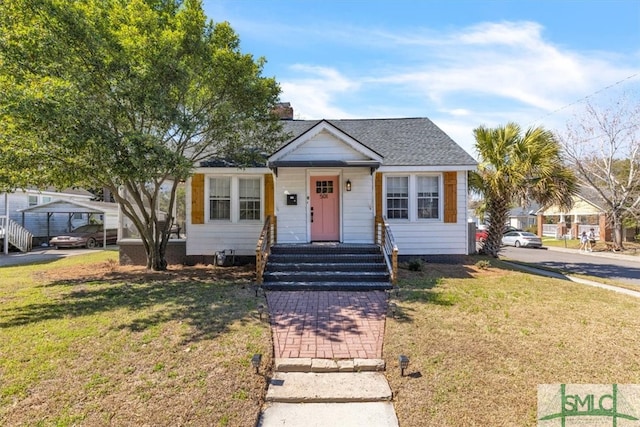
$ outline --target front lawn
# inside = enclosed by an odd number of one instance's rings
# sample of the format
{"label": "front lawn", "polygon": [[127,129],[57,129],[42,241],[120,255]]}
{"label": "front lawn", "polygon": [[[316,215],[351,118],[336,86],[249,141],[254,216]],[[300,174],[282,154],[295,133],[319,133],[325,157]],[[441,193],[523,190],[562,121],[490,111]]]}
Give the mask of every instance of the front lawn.
{"label": "front lawn", "polygon": [[271,339],[267,322],[259,320],[256,311],[257,299],[249,283],[253,276],[251,269],[178,268],[165,273],[148,273],[141,269],[116,267],[117,252],[103,252],[92,256],[79,255],[48,264],[1,268],[0,274],[0,425],[48,425],[125,426],[141,425],[254,426],[267,385],[265,378],[254,373],[249,361],[254,353],[263,353],[263,369],[271,363]]}
{"label": "front lawn", "polygon": [[[475,264],[481,257],[469,257],[467,266],[425,264],[422,272],[416,273],[401,269],[400,294],[391,298],[396,307],[396,318],[387,318],[384,348],[388,378],[395,395],[395,406],[401,426],[536,426],[537,384],[553,383],[640,383],[640,299],[574,283],[509,270],[505,264],[492,259],[493,267],[482,269]],[[400,377],[397,358],[401,353],[411,358],[406,377]]]}
{"label": "front lawn", "polygon": [[[141,269],[117,267],[113,251],[93,255],[81,255],[46,264],[0,268],[0,425],[117,426],[149,425],[254,426],[266,391],[266,377],[254,373],[249,361],[254,353],[264,354],[261,374],[270,374],[272,346],[267,322],[259,319],[255,308],[265,300],[254,295],[252,269],[199,267],[173,269],[166,273],[147,273]],[[401,271],[400,293],[391,292],[396,317],[387,319],[383,351],[400,426],[535,426],[538,383],[640,383],[640,300],[595,288],[510,270],[506,264],[483,257],[468,257],[464,265],[424,264],[422,272]],[[401,377],[396,358],[402,353],[411,358],[406,377]],[[478,260],[493,265],[484,270]]]}

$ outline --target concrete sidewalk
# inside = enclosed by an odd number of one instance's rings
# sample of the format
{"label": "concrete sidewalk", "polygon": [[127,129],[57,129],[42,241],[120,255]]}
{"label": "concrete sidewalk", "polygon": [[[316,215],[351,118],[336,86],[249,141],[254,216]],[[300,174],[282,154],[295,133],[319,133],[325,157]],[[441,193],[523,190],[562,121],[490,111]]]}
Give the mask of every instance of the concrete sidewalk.
{"label": "concrete sidewalk", "polygon": [[267,390],[266,401],[258,422],[258,427],[295,426],[306,427],[340,426],[345,427],[398,427],[398,422],[392,402],[392,393],[384,372],[385,366],[382,357],[382,347],[387,301],[385,291],[269,291],[266,293],[274,342],[275,371]]}
{"label": "concrete sidewalk", "polygon": [[296,427],[398,427],[398,422],[391,402],[353,402],[351,403],[310,403],[302,404],[280,403],[272,403],[267,405],[257,425],[259,427],[277,427],[281,426]]}
{"label": "concrete sidewalk", "polygon": [[270,382],[264,407],[257,425],[261,427],[292,426],[309,427],[313,426],[322,427],[330,426],[353,427],[398,427],[398,421],[391,401],[392,393],[383,372],[336,372],[332,373],[292,372],[288,373],[276,372]]}

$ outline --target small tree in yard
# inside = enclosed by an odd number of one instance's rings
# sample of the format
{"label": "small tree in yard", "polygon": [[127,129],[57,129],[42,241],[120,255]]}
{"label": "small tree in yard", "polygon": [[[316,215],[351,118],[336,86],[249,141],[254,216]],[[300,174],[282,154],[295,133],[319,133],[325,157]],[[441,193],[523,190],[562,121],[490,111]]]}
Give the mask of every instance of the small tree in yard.
{"label": "small tree in yard", "polygon": [[159,214],[162,188],[167,188],[169,197],[163,202],[167,212],[173,212],[179,183],[189,177],[196,163],[213,155],[231,157],[240,165],[247,164],[278,143],[281,137],[278,120],[271,112],[280,92],[275,79],[261,76],[264,61],[240,52],[238,37],[227,23],[209,23],[199,0],[77,0],[13,0],[0,2],[0,137],[3,147],[0,151],[0,179],[8,189],[35,182],[63,186],[70,185],[109,189],[139,232],[147,254],[147,267],[154,270],[166,270],[165,252],[171,221],[163,221]]}
{"label": "small tree in yard", "polygon": [[519,126],[513,122],[496,128],[479,127],[474,130],[475,147],[479,156],[478,171],[470,173],[470,188],[484,196],[485,213],[488,223],[488,236],[480,251],[497,258],[500,248],[503,229],[508,219],[509,210],[514,204],[523,206],[532,201],[542,204],[556,204],[570,208],[572,201],[571,197],[576,191],[576,180],[571,170],[563,165],[560,147],[552,133],[540,127],[528,129],[523,135]]}
{"label": "small tree in yard", "polygon": [[619,249],[623,249],[622,227],[625,221],[640,218],[640,103],[631,101],[624,96],[607,108],[600,108],[588,103],[583,115],[568,123],[567,131],[561,138],[566,153],[579,179],[579,184],[595,191],[604,202],[612,229],[614,246]]}

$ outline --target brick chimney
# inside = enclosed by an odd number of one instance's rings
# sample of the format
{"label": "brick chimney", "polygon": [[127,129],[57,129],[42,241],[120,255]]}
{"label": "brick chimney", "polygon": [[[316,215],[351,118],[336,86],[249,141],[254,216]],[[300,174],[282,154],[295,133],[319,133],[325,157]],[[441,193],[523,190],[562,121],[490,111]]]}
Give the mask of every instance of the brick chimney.
{"label": "brick chimney", "polygon": [[293,113],[294,115],[293,109],[290,104],[289,102],[281,102],[276,104],[273,111],[281,120],[293,120]]}

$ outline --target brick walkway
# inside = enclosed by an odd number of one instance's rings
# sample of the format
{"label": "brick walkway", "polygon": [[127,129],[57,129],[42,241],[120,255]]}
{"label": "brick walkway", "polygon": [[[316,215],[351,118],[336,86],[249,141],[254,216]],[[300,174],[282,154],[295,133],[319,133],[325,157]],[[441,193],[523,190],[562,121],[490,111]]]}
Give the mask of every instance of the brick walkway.
{"label": "brick walkway", "polygon": [[381,359],[383,341],[385,316],[387,305],[385,291],[348,292],[344,291],[270,291],[266,293],[269,310],[276,358],[322,358],[337,359],[358,358]]}

